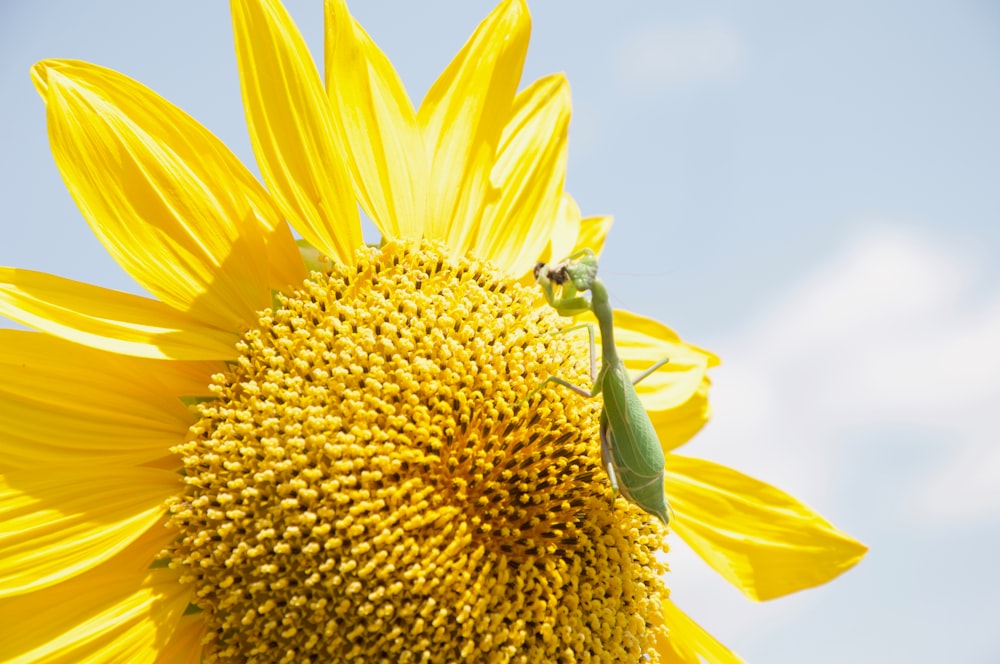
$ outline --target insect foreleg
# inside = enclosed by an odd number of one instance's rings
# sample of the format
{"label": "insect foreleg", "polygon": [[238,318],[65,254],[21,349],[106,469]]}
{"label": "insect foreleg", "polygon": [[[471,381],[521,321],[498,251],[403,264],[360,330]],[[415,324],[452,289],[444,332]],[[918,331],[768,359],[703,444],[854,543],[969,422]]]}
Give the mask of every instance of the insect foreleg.
{"label": "insect foreleg", "polygon": [[[556,310],[559,315],[566,317],[570,317],[592,310],[589,299],[580,295],[578,291],[570,281],[564,264],[553,266],[543,263],[537,263],[533,271],[537,282],[541,287],[547,303]],[[555,290],[556,286],[561,289],[557,297]]]}
{"label": "insect foreleg", "polygon": [[593,323],[584,322],[558,330],[555,334],[564,334],[582,328],[587,328],[589,339],[590,363],[590,376],[592,381],[595,381],[597,377],[595,333]]}

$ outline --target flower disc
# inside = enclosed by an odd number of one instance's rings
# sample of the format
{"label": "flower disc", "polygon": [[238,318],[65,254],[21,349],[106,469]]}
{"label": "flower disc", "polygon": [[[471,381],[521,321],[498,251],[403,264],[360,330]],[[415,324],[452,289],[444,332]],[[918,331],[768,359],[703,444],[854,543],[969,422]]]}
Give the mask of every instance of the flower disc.
{"label": "flower disc", "polygon": [[213,401],[201,405],[201,418],[175,452],[183,459],[187,489],[172,505],[171,523],[180,533],[168,556],[195,588],[197,607],[204,611],[211,639],[206,656],[215,661],[501,662],[657,660],[655,639],[662,638],[663,567],[653,555],[662,545],[662,531],[641,510],[613,497],[600,461],[597,431],[600,399],[585,399],[559,386],[531,393],[551,374],[587,385],[587,346],[576,334],[554,334],[565,322],[536,303],[537,292],[497,275],[486,264],[449,260],[434,247],[393,244],[360,252],[356,267],[335,266],[330,274],[318,273],[261,319],[240,344],[240,358],[226,374],[214,376]]}

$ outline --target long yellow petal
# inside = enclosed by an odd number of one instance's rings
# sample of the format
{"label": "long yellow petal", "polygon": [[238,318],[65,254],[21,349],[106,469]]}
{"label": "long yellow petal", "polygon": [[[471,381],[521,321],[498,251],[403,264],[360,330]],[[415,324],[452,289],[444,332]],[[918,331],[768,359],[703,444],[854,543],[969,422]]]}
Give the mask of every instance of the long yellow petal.
{"label": "long yellow petal", "polygon": [[232,9],[237,58],[250,137],[264,179],[287,219],[312,245],[329,256],[346,264],[354,264],[354,252],[363,242],[356,201],[345,161],[346,154],[333,123],[331,106],[307,46],[284,8],[275,0],[232,0]]}
{"label": "long yellow petal", "polygon": [[413,106],[392,64],[364,30],[350,15],[343,0],[326,0],[325,5],[325,70],[327,90],[333,107],[333,118],[351,157],[349,161],[355,191],[363,209],[385,235],[391,238],[420,239],[426,222],[427,214],[426,186],[428,166],[427,155]]}
{"label": "long yellow petal", "polygon": [[169,447],[181,440],[196,417],[181,403],[181,397],[206,395],[210,374],[223,368],[222,364],[153,361],[106,353],[41,334],[15,330],[0,330],[0,469],[31,468],[37,472],[48,465],[90,461],[101,466],[148,463],[168,454]]}
{"label": "long yellow petal", "polygon": [[80,62],[51,60],[36,64],[31,73],[47,105],[49,135],[54,157],[67,186],[98,238],[122,267],[158,299],[214,327],[237,330],[255,322],[255,312],[270,305],[268,259],[261,224],[256,221],[261,198],[252,177],[214,136],[177,108],[142,85],[114,71]]}
{"label": "long yellow petal", "polygon": [[664,621],[669,630],[668,651],[661,653],[664,657],[663,661],[667,663],[700,664],[704,662],[711,664],[739,664],[745,661],[727,648],[696,623],[668,599],[663,602]]}
{"label": "long yellow petal", "polygon": [[0,598],[31,592],[65,581],[107,560],[164,519],[166,499],[182,489],[179,475],[167,471],[138,468],[92,469],[82,472],[79,466],[6,473],[0,477],[0,561]]}
{"label": "long yellow petal", "polygon": [[521,275],[530,270],[548,243],[552,235],[561,201],[566,167],[568,129],[571,109],[569,86],[563,75],[552,75],[539,80],[517,96],[511,120],[504,129],[496,161],[491,174],[493,185],[499,192],[499,196],[488,204],[483,213],[482,224],[473,244],[474,253],[489,260],[509,275]]}
{"label": "long yellow petal", "polygon": [[484,205],[493,195],[490,173],[504,127],[509,119],[526,52],[530,30],[530,20],[524,0],[504,0],[477,28],[469,40],[429,90],[418,112],[430,163],[429,186],[429,224],[424,236],[445,242],[456,256],[468,253],[479,230],[479,217]]}
{"label": "long yellow petal", "polygon": [[657,321],[633,313],[618,310],[614,311],[615,340],[620,356],[630,370],[638,372],[666,356],[671,360],[635,387],[647,410],[667,410],[681,406],[689,401],[702,386],[708,369],[718,364],[718,359],[714,354],[682,341],[674,331]]}
{"label": "long yellow petal", "polygon": [[708,392],[710,385],[710,381],[706,376],[697,389],[686,402],[668,409],[655,411],[651,410],[647,411],[657,433],[661,446],[665,452],[670,452],[687,442],[697,434],[710,419],[712,412],[708,397]]}
{"label": "long yellow petal", "polygon": [[677,516],[670,525],[711,567],[753,600],[767,600],[826,583],[856,564],[867,551],[865,546],[834,527],[813,510],[781,490],[729,468],[712,462],[672,454],[667,456],[665,485],[668,498]]}
{"label": "long yellow petal", "polygon": [[585,218],[580,221],[580,226],[579,235],[576,241],[575,250],[586,248],[592,249],[598,256],[602,252],[605,241],[613,222],[613,217],[609,216],[598,216]]}
{"label": "long yellow petal", "polygon": [[560,261],[567,257],[577,249],[581,228],[581,215],[579,207],[575,200],[568,193],[563,192],[560,198],[549,246],[540,259],[545,262]]}
{"label": "long yellow petal", "polygon": [[172,637],[182,618],[191,594],[190,589],[178,582],[178,573],[166,568],[149,569],[149,565],[173,535],[165,528],[154,527],[126,549],[98,566],[65,582],[35,592],[0,600],[0,625],[17,625],[17,629],[5,629],[0,644],[0,660],[8,664],[66,664],[119,662],[133,664],[156,663],[162,646]]}
{"label": "long yellow petal", "polygon": [[[593,217],[582,219],[578,205],[568,193],[563,191],[550,232],[549,244],[538,257],[538,261],[547,263],[561,260],[583,249],[590,249],[600,256],[607,233],[610,229],[613,219],[609,216]],[[521,283],[530,287],[537,284],[532,269],[521,277]]]}
{"label": "long yellow petal", "polygon": [[18,370],[43,371],[52,373],[54,381],[74,380],[81,383],[78,389],[87,391],[96,381],[119,386],[122,390],[137,391],[136,401],[150,403],[152,408],[176,413],[174,408],[160,403],[180,396],[205,395],[208,377],[225,369],[224,362],[164,361],[112,354],[44,334],[12,329],[0,329],[0,363],[6,363]]}
{"label": "long yellow petal", "polygon": [[[549,241],[537,258],[537,262],[548,263],[554,262],[564,259],[572,253],[580,230],[580,211],[578,205],[568,193],[562,192],[550,230]],[[535,288],[537,283],[534,275],[533,264],[520,277],[519,282],[530,288]],[[539,298],[539,306],[545,306],[544,299]]]}
{"label": "long yellow petal", "polygon": [[43,273],[14,268],[0,267],[0,314],[25,325],[77,343],[111,352],[149,358],[183,360],[234,359],[240,330],[211,327],[157,300],[112,290]]}
{"label": "long yellow petal", "polygon": [[190,614],[181,618],[169,641],[162,646],[155,661],[158,664],[201,664],[203,647],[202,643],[206,629],[205,622],[202,616],[198,614]]}

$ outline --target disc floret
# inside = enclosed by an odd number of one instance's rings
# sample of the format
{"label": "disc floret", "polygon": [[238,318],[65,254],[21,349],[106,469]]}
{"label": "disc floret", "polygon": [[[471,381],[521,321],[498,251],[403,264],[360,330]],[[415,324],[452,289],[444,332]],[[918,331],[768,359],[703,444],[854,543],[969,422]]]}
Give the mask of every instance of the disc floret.
{"label": "disc floret", "polygon": [[548,375],[586,375],[585,351],[566,335],[553,335],[559,320],[536,303],[536,292],[502,277],[480,262],[449,260],[434,247],[394,244],[361,252],[356,267],[335,266],[329,274],[316,273],[245,335],[230,371],[214,377],[213,400],[201,405],[201,419],[175,452],[183,459],[187,491],[173,503],[171,521],[180,534],[168,556],[195,588],[195,605],[204,611],[209,628],[211,658],[220,661],[481,661],[636,660],[655,652],[664,571],[652,553],[660,545],[659,530],[641,512],[613,498],[599,464],[598,411],[593,403],[549,389],[523,407],[518,402]]}

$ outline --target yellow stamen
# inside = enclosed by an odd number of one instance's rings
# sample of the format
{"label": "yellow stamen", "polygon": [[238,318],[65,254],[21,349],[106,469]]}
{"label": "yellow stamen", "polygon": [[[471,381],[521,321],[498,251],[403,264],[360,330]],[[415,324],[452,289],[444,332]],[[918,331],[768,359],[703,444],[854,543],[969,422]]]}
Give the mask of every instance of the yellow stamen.
{"label": "yellow stamen", "polygon": [[597,430],[600,403],[554,387],[519,408],[518,402],[550,374],[587,383],[582,341],[550,333],[564,324],[546,307],[536,307],[536,292],[498,276],[482,263],[448,260],[435,247],[394,244],[359,252],[357,264],[314,277],[273,311],[266,311],[240,344],[241,356],[228,373],[214,377],[214,402],[201,405],[201,419],[174,452],[183,458],[187,491],[173,503],[171,521],[180,533],[168,555],[192,585],[209,627],[208,661],[511,662],[566,661],[637,661],[646,654],[655,662],[665,570],[652,553],[663,545],[659,526],[624,500],[614,500],[600,463]]}

